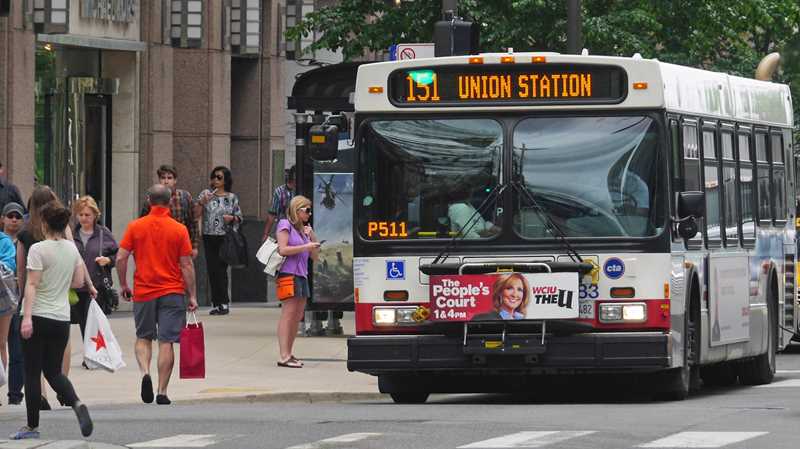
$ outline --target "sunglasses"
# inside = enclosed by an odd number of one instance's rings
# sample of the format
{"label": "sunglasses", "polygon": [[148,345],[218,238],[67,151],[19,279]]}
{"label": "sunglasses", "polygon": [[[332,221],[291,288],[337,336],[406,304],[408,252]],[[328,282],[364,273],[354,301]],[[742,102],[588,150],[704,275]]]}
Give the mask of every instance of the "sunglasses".
{"label": "sunglasses", "polygon": [[20,215],[16,213],[11,213],[7,215],[6,214],[6,218],[12,219],[16,219],[21,220],[23,217]]}
{"label": "sunglasses", "polygon": [[308,214],[312,214],[312,208],[310,207],[306,207],[304,208],[300,208],[299,211],[302,211],[307,213]]}
{"label": "sunglasses", "polygon": [[224,176],[220,175],[213,175],[209,178],[211,179],[222,180],[224,180]]}

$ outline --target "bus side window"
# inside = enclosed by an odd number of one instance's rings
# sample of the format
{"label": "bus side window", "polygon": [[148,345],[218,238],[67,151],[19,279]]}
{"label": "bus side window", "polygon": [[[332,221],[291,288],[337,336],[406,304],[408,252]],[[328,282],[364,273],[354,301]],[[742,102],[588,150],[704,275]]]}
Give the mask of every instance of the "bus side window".
{"label": "bus side window", "polygon": [[737,199],[736,161],[734,153],[733,136],[732,132],[726,131],[721,132],[721,144],[723,163],[723,170],[722,181],[724,200],[724,217],[726,241],[726,246],[731,247],[737,246],[738,242],[739,211]]}
{"label": "bus side window", "polygon": [[715,142],[715,134],[714,130],[703,130],[703,156],[704,178],[704,187],[706,203],[706,211],[705,220],[709,246],[719,247],[721,235],[720,225],[721,195],[721,190],[719,180],[719,165]]}
{"label": "bus side window", "polygon": [[769,220],[773,219],[771,194],[770,189],[770,169],[767,151],[767,135],[758,131],[755,135],[755,147],[757,171],[758,199],[758,216],[759,220]]}
{"label": "bus side window", "polygon": [[781,134],[770,134],[771,140],[772,170],[771,196],[774,202],[774,219],[777,221],[785,221],[787,216],[785,172],[785,165],[782,138]]}
{"label": "bus side window", "polygon": [[[681,172],[682,156],[682,150],[680,136],[681,130],[679,122],[675,119],[671,119],[669,123],[670,124],[671,168],[671,182],[670,209],[672,212],[672,216],[677,216],[676,210],[677,206],[675,202],[676,193],[682,191],[683,187]],[[682,240],[676,233],[673,233],[673,241],[678,242]]]}
{"label": "bus side window", "polygon": [[739,171],[739,193],[741,200],[742,239],[755,239],[755,191],[753,179],[753,166],[750,154],[750,136],[746,134],[738,134],[738,141]]}
{"label": "bus side window", "polygon": [[[696,124],[683,124],[683,184],[681,191],[702,191],[701,181],[699,144]],[[704,231],[702,226],[698,226],[700,230],[696,236],[688,241],[693,246],[701,245]]]}

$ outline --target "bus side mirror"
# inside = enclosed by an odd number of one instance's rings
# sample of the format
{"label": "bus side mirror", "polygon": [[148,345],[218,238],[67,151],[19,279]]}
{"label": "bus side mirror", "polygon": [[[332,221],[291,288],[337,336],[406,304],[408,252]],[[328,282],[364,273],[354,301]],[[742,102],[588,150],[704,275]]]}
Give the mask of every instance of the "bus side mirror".
{"label": "bus side mirror", "polygon": [[701,191],[687,191],[678,193],[677,208],[677,219],[678,223],[677,230],[678,235],[685,240],[689,240],[697,235],[698,231],[697,219],[705,215],[705,194]]}
{"label": "bus side mirror", "polygon": [[699,218],[705,216],[705,194],[701,191],[685,191],[678,194],[677,213],[680,219],[691,217]]}
{"label": "bus side mirror", "polygon": [[332,161],[337,158],[338,150],[338,145],[339,127],[336,125],[322,123],[324,124],[312,126],[309,131],[309,153],[312,160],[319,161]]}

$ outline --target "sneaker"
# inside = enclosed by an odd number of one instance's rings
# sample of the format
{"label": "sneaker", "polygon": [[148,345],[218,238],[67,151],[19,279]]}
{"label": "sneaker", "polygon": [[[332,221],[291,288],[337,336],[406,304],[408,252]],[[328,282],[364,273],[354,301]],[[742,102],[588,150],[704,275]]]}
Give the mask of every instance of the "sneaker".
{"label": "sneaker", "polygon": [[149,374],[145,374],[142,379],[141,384],[141,398],[144,403],[152,403],[154,399],[153,386],[151,378]]}
{"label": "sneaker", "polygon": [[218,306],[213,308],[212,308],[209,313],[211,315],[217,315],[221,314],[222,306]]}
{"label": "sneaker", "polygon": [[171,404],[171,400],[164,394],[158,394],[156,397],[156,403],[160,405],[167,405]]}
{"label": "sneaker", "polygon": [[79,423],[81,430],[81,432],[84,437],[88,437],[92,434],[93,428],[93,423],[91,419],[89,414],[88,409],[82,402],[76,401],[72,407],[75,413]]}
{"label": "sneaker", "polygon": [[230,310],[228,306],[224,304],[219,306],[219,310],[218,314],[221,315],[225,315],[229,314]]}
{"label": "sneaker", "polygon": [[40,438],[40,433],[37,429],[28,427],[29,426],[24,426],[16,432],[8,436],[10,440],[35,439]]}
{"label": "sneaker", "polygon": [[22,402],[23,397],[9,397],[8,402],[9,405],[20,405]]}

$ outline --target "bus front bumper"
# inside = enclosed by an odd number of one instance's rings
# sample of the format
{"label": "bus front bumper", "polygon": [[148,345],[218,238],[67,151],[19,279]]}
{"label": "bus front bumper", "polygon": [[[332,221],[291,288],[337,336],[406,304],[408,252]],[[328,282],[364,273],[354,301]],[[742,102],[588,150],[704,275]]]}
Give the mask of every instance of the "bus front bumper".
{"label": "bus front bumper", "polygon": [[493,374],[526,374],[616,372],[653,372],[672,367],[672,351],[670,334],[662,332],[632,332],[628,333],[587,333],[564,336],[547,336],[541,345],[541,335],[512,335],[499,345],[497,341],[482,343],[480,348],[470,344],[465,346],[462,338],[456,336],[430,335],[355,336],[348,339],[348,370],[362,372],[374,375],[424,373]]}

